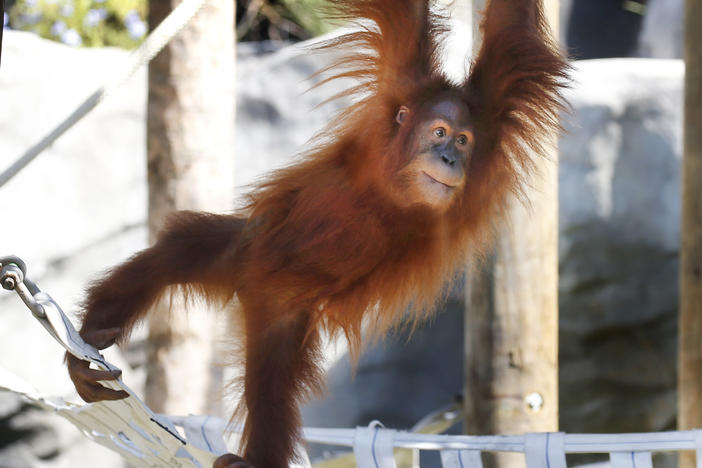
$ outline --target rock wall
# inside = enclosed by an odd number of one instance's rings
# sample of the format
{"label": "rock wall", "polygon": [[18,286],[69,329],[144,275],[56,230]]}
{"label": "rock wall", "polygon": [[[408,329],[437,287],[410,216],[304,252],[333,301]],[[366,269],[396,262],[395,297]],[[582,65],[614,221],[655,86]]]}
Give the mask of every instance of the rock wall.
{"label": "rock wall", "polygon": [[685,70],[681,61],[628,59],[619,61],[599,60],[578,63],[577,82],[570,99],[576,111],[566,122],[568,133],[561,139],[560,182],[560,291],[561,413],[562,429],[569,431],[630,431],[672,429],[675,421],[676,349],[679,227],[680,223],[680,169],[682,132],[682,77]]}

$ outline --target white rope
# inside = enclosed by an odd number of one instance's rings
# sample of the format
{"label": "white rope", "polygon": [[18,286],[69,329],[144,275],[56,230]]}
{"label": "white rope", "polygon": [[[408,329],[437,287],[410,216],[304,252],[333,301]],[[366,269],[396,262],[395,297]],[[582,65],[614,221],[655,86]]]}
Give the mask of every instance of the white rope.
{"label": "white rope", "polygon": [[[697,450],[697,430],[686,431],[616,434],[563,434],[563,452],[568,453],[601,453],[651,451],[657,452],[666,451]],[[429,435],[398,431],[394,435],[393,446],[399,448],[412,448],[424,450],[470,450],[525,453],[526,449],[526,435],[461,436]],[[305,428],[304,433],[305,440],[315,443],[353,447],[357,429]]]}
{"label": "white rope", "polygon": [[130,55],[128,65],[123,73],[116,78],[100,87],[94,92],[55,128],[30,148],[8,168],[0,174],[0,188],[49,146],[93,109],[102,101],[124,85],[136,72],[143,65],[151,61],[165,46],[195,15],[203,6],[207,0],[184,0],[164,19],[134,52]]}

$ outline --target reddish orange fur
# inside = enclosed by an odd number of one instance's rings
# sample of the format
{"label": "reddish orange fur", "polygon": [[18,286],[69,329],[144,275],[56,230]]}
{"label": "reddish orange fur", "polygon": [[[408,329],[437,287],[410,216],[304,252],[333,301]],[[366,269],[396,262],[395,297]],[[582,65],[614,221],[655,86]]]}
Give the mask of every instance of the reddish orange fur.
{"label": "reddish orange fur", "polygon": [[[257,468],[282,468],[288,464],[300,434],[299,403],[323,386],[319,362],[320,329],[344,333],[355,356],[360,349],[362,324],[368,323],[370,331],[379,335],[398,321],[409,307],[416,319],[430,311],[468,255],[480,251],[509,193],[520,193],[522,174],[532,168],[532,155],[542,153],[545,135],[558,128],[557,115],[563,104],[559,95],[568,67],[548,38],[539,0],[492,0],[485,17],[483,46],[464,84],[452,84],[439,73],[437,50],[446,28],[445,19],[430,12],[428,0],[336,0],[340,18],[367,18],[360,30],[325,43],[322,47],[344,49],[348,54],[325,71],[335,73],[329,79],[351,77],[359,84],[344,94],[356,94],[359,100],[321,133],[299,163],[275,173],[250,194],[248,206],[237,215],[225,216],[185,212],[174,217],[154,246],[136,255],[89,289],[81,331],[119,327],[121,340],[167,285],[183,285],[216,302],[239,298],[245,321],[245,359],[244,406],[248,410],[243,441],[245,458]],[[472,116],[476,143],[468,170],[468,183],[447,211],[441,214],[421,205],[400,209],[393,200],[394,190],[404,182],[396,176],[411,155],[412,127],[423,115],[411,114],[408,125],[398,126],[394,117],[402,104],[416,110],[441,96],[464,104]]]}

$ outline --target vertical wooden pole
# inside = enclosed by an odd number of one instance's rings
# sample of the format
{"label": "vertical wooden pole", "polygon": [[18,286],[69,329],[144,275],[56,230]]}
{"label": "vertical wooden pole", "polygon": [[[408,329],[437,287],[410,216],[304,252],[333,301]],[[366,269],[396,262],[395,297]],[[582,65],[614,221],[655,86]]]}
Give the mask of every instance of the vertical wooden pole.
{"label": "vertical wooden pole", "polygon": [[[175,210],[200,210],[223,212],[230,211],[233,197],[234,82],[235,76],[234,0],[208,0],[202,9],[174,40],[150,63],[149,82],[147,143],[149,196],[149,228],[152,239],[161,227],[165,218]],[[177,295],[171,298],[167,295],[151,314],[149,335],[146,401],[156,411],[172,414],[217,413],[217,392],[222,387],[218,367],[213,365],[214,346],[223,327],[221,315],[196,303],[183,304]],[[181,0],[151,0],[149,22],[153,29]]]}
{"label": "vertical wooden pole", "polygon": [[[685,0],[685,52],[684,149],[682,168],[682,215],[680,263],[679,367],[679,403],[678,424],[680,429],[702,428],[702,46],[702,0]],[[681,456],[680,467],[691,468],[695,466],[694,454],[686,453]]]}
{"label": "vertical wooden pole", "polygon": [[[539,167],[527,195],[527,204],[515,200],[510,207],[507,225],[496,241],[494,255],[484,264],[471,267],[468,276],[466,291],[465,348],[465,378],[466,432],[472,434],[501,434],[550,431],[558,429],[558,202],[557,153],[555,149],[552,153],[538,157]],[[489,460],[489,465],[510,468],[524,466],[524,457],[519,454],[500,454]],[[547,16],[553,28],[557,32],[558,0],[546,0]],[[474,0],[474,18],[480,22],[484,0]],[[477,40],[473,47],[480,47]]]}

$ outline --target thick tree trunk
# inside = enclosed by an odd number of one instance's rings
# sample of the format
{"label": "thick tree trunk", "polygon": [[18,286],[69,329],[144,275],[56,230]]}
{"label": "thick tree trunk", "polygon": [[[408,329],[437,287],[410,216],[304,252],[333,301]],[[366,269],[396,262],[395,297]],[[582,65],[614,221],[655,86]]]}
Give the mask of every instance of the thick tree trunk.
{"label": "thick tree trunk", "polygon": [[[534,180],[527,194],[528,204],[514,200],[510,208],[507,225],[496,241],[494,254],[485,264],[470,267],[466,288],[465,349],[465,401],[466,411],[465,432],[471,434],[505,434],[558,430],[558,271],[557,244],[558,240],[557,153],[554,148],[554,153],[537,158],[540,163]],[[491,458],[488,465],[511,468],[525,465],[523,455],[500,454]],[[558,0],[547,0],[545,4],[553,29],[557,30]],[[474,18],[479,21],[486,2],[481,0],[474,0]],[[474,34],[474,49],[479,47],[479,36]]]}
{"label": "thick tree trunk", "polygon": [[[225,212],[231,209],[233,197],[234,67],[235,54],[234,25],[234,6],[232,0],[209,0],[192,21],[149,65],[148,125],[147,138],[149,197],[149,228],[152,239],[171,212],[184,209]],[[151,314],[149,338],[149,366],[147,375],[146,402],[157,411],[178,414],[216,412],[221,379],[213,358],[225,321],[222,314],[207,312],[201,304],[188,303],[186,308],[181,299],[166,297]],[[180,0],[153,0],[150,4],[150,24],[153,29],[178,4]]]}
{"label": "thick tree trunk", "polygon": [[[682,232],[680,274],[679,360],[679,405],[678,424],[680,429],[702,428],[702,185],[702,47],[702,0],[686,0],[685,23],[685,60],[686,64],[684,124],[684,152],[682,168]],[[694,453],[681,454],[681,467],[695,467]]]}

